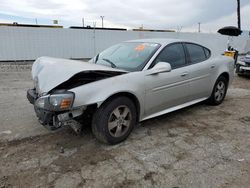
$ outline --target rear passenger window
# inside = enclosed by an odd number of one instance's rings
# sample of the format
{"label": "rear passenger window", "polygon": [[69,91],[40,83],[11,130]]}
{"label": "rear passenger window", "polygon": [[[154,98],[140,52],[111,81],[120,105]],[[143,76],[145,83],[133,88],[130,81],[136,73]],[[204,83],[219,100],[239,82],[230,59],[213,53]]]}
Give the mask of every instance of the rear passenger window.
{"label": "rear passenger window", "polygon": [[204,47],[205,54],[207,59],[211,56],[211,52],[206,48]]}
{"label": "rear passenger window", "polygon": [[[194,44],[188,44],[190,43],[186,44],[187,50],[188,50],[191,62],[192,63],[198,63],[206,60],[207,59],[207,55],[205,54],[204,47]],[[209,50],[208,53],[210,53]]]}

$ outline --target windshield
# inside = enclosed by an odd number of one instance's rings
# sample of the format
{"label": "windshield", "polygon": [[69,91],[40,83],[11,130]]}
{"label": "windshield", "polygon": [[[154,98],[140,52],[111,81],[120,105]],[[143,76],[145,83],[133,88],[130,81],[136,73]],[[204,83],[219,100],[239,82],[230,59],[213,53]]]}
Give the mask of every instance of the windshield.
{"label": "windshield", "polygon": [[91,62],[107,66],[112,66],[110,67],[115,68],[122,69],[128,71],[136,71],[141,70],[156,51],[160,46],[159,44],[153,43],[130,42],[125,42],[113,46],[105,50],[92,59]]}

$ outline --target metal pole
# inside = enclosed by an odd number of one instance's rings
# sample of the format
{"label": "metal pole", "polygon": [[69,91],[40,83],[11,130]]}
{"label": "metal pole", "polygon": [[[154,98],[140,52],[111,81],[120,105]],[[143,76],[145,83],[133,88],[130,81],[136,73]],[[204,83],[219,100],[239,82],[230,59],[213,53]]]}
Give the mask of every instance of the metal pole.
{"label": "metal pole", "polygon": [[184,27],[182,26],[177,26],[177,32],[181,32],[182,28]]}
{"label": "metal pole", "polygon": [[241,19],[240,6],[240,0],[237,0],[237,13],[238,23],[238,27],[241,31]]}
{"label": "metal pole", "polygon": [[84,18],[83,16],[82,20],[83,28],[84,26]]}
{"label": "metal pole", "polygon": [[198,32],[200,33],[201,32],[200,28],[201,24],[199,21],[198,26]]}
{"label": "metal pole", "polygon": [[100,16],[100,17],[102,20],[102,29],[104,26],[104,16]]}
{"label": "metal pole", "polygon": [[96,22],[93,22],[93,36],[94,34],[93,38],[93,42],[94,52],[94,57],[96,54]]}

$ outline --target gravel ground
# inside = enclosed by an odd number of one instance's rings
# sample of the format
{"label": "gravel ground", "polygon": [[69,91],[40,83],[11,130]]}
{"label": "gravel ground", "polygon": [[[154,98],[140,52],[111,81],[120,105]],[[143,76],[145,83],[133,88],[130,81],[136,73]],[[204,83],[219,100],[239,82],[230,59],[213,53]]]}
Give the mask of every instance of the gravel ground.
{"label": "gravel ground", "polygon": [[0,188],[7,187],[56,187],[60,188],[67,187],[176,187],[249,187],[250,181],[250,78],[236,77],[223,104],[219,106],[208,106],[204,104],[199,104],[156,118],[143,122],[135,128],[128,140],[116,146],[108,146],[97,142],[91,133],[90,127],[86,127],[82,136],[76,136],[68,127],[53,133],[49,132],[41,126],[37,122],[32,106],[26,100],[26,90],[33,85],[30,76],[30,65],[13,65],[3,64],[0,70],[0,115]]}

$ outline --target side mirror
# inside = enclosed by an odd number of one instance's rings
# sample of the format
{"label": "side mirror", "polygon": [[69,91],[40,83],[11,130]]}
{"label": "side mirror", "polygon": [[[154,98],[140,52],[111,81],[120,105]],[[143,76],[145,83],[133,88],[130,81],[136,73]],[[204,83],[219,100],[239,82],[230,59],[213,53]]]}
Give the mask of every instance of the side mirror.
{"label": "side mirror", "polygon": [[148,76],[149,75],[153,75],[166,72],[170,72],[172,69],[170,64],[166,62],[158,62],[152,69],[148,70],[149,72]]}

